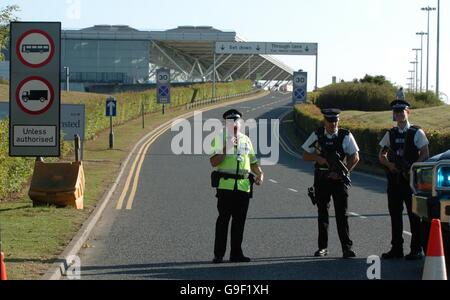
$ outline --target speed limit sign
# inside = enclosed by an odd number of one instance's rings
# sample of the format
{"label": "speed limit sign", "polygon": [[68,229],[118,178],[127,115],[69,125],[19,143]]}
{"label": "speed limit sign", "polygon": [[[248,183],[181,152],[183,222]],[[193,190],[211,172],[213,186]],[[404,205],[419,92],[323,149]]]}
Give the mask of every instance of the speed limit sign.
{"label": "speed limit sign", "polygon": [[305,72],[295,72],[293,78],[293,103],[294,105],[300,103],[305,103],[307,99],[307,73]]}
{"label": "speed limit sign", "polygon": [[157,70],[157,75],[156,73],[157,81],[157,103],[160,104],[169,104],[170,102],[170,71],[171,70],[162,68]]}
{"label": "speed limit sign", "polygon": [[294,77],[294,81],[295,85],[303,85],[305,84],[307,80],[305,75],[301,73],[297,73]]}

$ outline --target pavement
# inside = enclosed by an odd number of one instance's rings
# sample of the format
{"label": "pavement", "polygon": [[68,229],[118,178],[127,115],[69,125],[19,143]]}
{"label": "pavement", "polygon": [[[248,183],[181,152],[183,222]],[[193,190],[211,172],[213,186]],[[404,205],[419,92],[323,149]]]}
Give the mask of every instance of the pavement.
{"label": "pavement", "polygon": [[[131,202],[125,197],[123,206],[117,204],[126,182],[116,191],[79,255],[81,259],[81,278],[85,280],[120,279],[156,280],[161,279],[192,280],[366,280],[369,266],[368,257],[374,255],[379,256],[390,248],[390,219],[387,209],[386,182],[384,178],[358,173],[352,175],[353,185],[350,191],[349,208],[350,231],[357,257],[353,259],[342,259],[342,253],[337,233],[333,206],[330,210],[329,257],[317,258],[312,256],[317,249],[317,211],[307,196],[307,188],[313,184],[313,165],[300,159],[300,146],[288,140],[286,132],[293,122],[288,117],[281,122],[279,135],[282,141],[279,151],[279,159],[277,165],[263,166],[265,181],[263,186],[255,188],[254,198],[250,202],[243,244],[244,254],[252,258],[252,263],[237,264],[228,262],[220,265],[212,265],[215,223],[217,215],[215,192],[210,186],[210,171],[209,157],[206,153],[174,155],[171,149],[172,139],[180,133],[169,130],[161,134],[145,152],[138,178],[134,177],[130,182],[136,181],[134,196]],[[292,111],[290,95],[272,93],[265,97],[231,106],[204,112],[201,120],[188,119],[193,129],[211,117],[220,120],[225,109],[236,108],[243,113],[245,119],[266,120],[277,120]],[[424,261],[381,261],[381,279],[420,280]],[[405,231],[405,252],[409,253],[410,233]],[[409,223],[405,215],[404,229],[409,231]],[[131,186],[126,193],[128,198],[134,192]]]}

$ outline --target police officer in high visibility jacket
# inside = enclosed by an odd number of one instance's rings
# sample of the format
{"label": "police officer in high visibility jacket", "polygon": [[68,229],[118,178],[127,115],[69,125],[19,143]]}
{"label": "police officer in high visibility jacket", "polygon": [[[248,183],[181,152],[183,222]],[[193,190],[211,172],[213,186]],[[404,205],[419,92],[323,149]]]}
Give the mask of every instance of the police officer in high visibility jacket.
{"label": "police officer in high visibility jacket", "polygon": [[225,119],[226,125],[222,135],[215,138],[212,143],[212,155],[210,159],[211,164],[216,170],[211,174],[212,186],[217,189],[216,197],[218,198],[218,202],[217,206],[219,214],[216,224],[214,252],[213,263],[222,263],[226,250],[229,222],[232,218],[231,233],[231,241],[230,262],[250,262],[250,258],[244,256],[241,245],[242,245],[244,229],[249,203],[253,190],[253,183],[261,186],[264,176],[254,152],[250,138],[240,132],[241,124],[243,115],[238,111],[234,109],[225,112],[223,118]]}
{"label": "police officer in high visibility jacket", "polygon": [[344,259],[357,256],[352,249],[353,242],[350,238],[347,213],[348,205],[348,190],[349,186],[343,180],[342,176],[333,171],[332,164],[329,160],[331,154],[344,165],[349,173],[356,166],[359,161],[359,148],[352,134],[347,130],[338,128],[340,110],[336,109],[324,109],[322,112],[324,116],[324,127],[319,128],[314,132],[309,137],[302,147],[304,151],[303,158],[307,161],[311,161],[315,162],[315,166],[314,187],[318,210],[318,249],[314,255],[320,257],[328,255],[328,243],[329,211],[331,196],[334,203],[338,233],[342,248]]}
{"label": "police officer in high visibility jacket", "polygon": [[421,240],[421,222],[420,218],[412,213],[412,191],[409,184],[409,172],[410,168],[413,163],[427,160],[429,156],[428,140],[423,130],[419,127],[410,124],[408,119],[410,111],[409,110],[410,104],[404,100],[396,100],[391,103],[395,120],[397,125],[388,131],[379,144],[381,147],[379,154],[380,163],[386,168],[387,172],[388,185],[387,189],[388,199],[388,207],[391,219],[392,233],[391,250],[382,254],[382,258],[389,259],[403,258],[403,206],[406,205],[412,234],[411,247],[411,253],[404,257],[409,260],[417,260],[423,257],[422,250],[424,241]]}

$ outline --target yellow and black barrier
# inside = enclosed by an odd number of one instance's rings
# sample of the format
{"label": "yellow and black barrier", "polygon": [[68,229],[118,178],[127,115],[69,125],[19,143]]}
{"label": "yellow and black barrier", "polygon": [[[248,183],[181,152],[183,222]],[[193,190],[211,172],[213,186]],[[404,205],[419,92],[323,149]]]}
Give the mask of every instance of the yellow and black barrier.
{"label": "yellow and black barrier", "polygon": [[45,163],[40,161],[36,161],[33,175],[29,192],[29,196],[32,201],[34,206],[47,205],[55,205],[59,207],[73,206],[77,209],[83,209],[84,194],[85,188],[85,178],[82,161],[63,163]]}

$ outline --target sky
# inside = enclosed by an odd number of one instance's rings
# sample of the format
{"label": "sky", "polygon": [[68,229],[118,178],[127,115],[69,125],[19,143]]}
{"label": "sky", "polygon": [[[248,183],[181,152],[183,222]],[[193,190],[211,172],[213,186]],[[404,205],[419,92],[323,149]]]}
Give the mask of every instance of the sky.
{"label": "sky", "polygon": [[[142,0],[115,1],[107,0],[19,0],[13,1],[1,0],[0,8],[12,4],[18,4],[22,10],[16,14],[23,21],[61,21],[63,29],[79,29],[99,24],[126,25],[143,30],[166,30],[185,25],[198,26],[212,26],[223,31],[234,31],[241,37],[248,41],[277,42],[313,42],[319,44],[319,62],[318,83],[319,87],[330,84],[334,75],[339,80],[351,81],[355,78],[362,78],[365,74],[385,76],[395,84],[406,87],[410,73],[414,66],[411,62],[415,60],[415,53],[412,49],[421,47],[420,37],[415,32],[427,31],[427,13],[420,8],[428,6],[437,7],[438,0],[305,0],[229,0],[225,1],[197,0],[172,0],[168,1]],[[440,90],[450,96],[450,3],[441,0],[440,27]],[[429,88],[434,90],[436,81],[437,17],[436,11],[431,11],[430,19]],[[276,57],[295,70],[303,69],[309,73],[308,89],[313,89],[314,83],[315,58],[310,56],[280,56]],[[426,37],[425,35],[423,57],[423,88],[426,83]]]}

